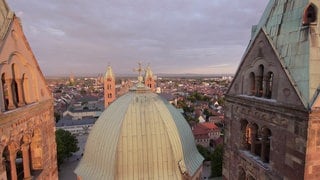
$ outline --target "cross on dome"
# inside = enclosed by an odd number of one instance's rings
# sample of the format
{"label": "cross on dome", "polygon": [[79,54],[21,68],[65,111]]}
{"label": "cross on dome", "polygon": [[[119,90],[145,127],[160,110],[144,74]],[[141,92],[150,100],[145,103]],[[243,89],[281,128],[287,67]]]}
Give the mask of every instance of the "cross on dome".
{"label": "cross on dome", "polygon": [[142,68],[142,63],[141,62],[142,61],[138,62],[138,68],[134,69],[134,71],[139,73],[138,78],[138,85],[139,87],[142,83],[143,79],[142,75],[142,71],[146,71]]}

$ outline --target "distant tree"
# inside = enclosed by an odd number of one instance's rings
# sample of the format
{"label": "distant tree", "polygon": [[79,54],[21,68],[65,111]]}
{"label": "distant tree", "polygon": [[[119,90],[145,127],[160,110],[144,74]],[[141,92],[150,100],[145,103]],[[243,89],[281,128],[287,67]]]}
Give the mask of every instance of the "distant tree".
{"label": "distant tree", "polygon": [[224,97],[219,97],[218,100],[218,104],[221,106],[223,106],[225,102],[225,101]]}
{"label": "distant tree", "polygon": [[55,133],[56,134],[57,152],[58,166],[61,165],[66,158],[71,157],[73,153],[79,150],[77,138],[68,131],[66,131],[62,129],[58,129]]}
{"label": "distant tree", "polygon": [[206,148],[201,145],[197,145],[197,148],[199,152],[205,159],[205,161],[209,161],[211,157],[210,158],[211,154],[210,151]]}
{"label": "distant tree", "polygon": [[222,145],[218,145],[215,149],[212,155],[211,156],[211,176],[214,177],[218,177],[222,176],[222,170],[223,154],[223,147]]}
{"label": "distant tree", "polygon": [[204,108],[203,114],[206,115],[207,119],[209,116],[212,116],[212,113],[206,108],[205,110]]}

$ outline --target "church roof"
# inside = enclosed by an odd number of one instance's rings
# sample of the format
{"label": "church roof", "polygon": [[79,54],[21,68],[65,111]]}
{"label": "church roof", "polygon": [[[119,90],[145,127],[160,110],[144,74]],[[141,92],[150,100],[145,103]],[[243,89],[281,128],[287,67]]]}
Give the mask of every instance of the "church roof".
{"label": "church roof", "polygon": [[316,92],[320,81],[318,69],[317,70],[313,70],[317,65],[315,59],[310,58],[310,48],[309,27],[303,25],[303,15],[306,8],[311,2],[308,0],[270,0],[258,24],[252,28],[252,38],[247,50],[249,50],[259,32],[262,29],[266,36],[268,37],[274,48],[277,52],[280,60],[284,67],[283,67],[288,73],[289,77],[299,94],[303,103],[308,108],[312,102],[312,98]]}
{"label": "church roof", "polygon": [[2,41],[7,33],[9,26],[13,19],[14,15],[14,14],[10,9],[7,4],[4,0],[0,0],[0,42]]}
{"label": "church roof", "polygon": [[191,130],[181,113],[169,103],[156,94],[151,92],[145,88],[138,86],[112,103],[102,114],[95,124],[88,138],[84,155],[78,167],[76,168],[75,173],[85,179],[126,179],[130,178],[137,179],[153,179],[157,178],[164,179],[181,179],[183,174],[187,174],[193,176],[202,165],[203,157],[198,153]]}

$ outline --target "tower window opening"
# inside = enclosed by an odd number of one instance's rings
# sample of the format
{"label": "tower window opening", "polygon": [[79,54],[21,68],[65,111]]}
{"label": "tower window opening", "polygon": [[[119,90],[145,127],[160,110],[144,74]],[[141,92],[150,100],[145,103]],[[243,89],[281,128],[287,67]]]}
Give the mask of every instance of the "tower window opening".
{"label": "tower window opening", "polygon": [[316,7],[312,4],[311,4],[305,9],[303,17],[303,25],[309,25],[310,23],[314,23],[317,19],[317,12]]}

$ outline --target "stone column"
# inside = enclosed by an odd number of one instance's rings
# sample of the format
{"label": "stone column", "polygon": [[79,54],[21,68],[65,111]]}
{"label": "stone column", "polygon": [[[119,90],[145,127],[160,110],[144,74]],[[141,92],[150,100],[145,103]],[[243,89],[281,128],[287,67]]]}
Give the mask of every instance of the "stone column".
{"label": "stone column", "polygon": [[256,141],[255,143],[256,139],[256,135],[257,131],[253,126],[250,127],[251,131],[250,130],[251,134],[250,136],[251,140],[251,153],[254,154],[255,154],[255,145]]}
{"label": "stone column", "polygon": [[256,82],[255,85],[256,83],[255,92],[256,90],[255,96],[260,97],[261,97],[260,87],[262,86],[262,77],[260,76],[256,76],[255,78]]}
{"label": "stone column", "polygon": [[266,150],[266,146],[268,139],[268,137],[264,136],[262,137],[261,146],[261,158],[263,162],[266,162],[266,154],[265,156]]}
{"label": "stone column", "polygon": [[268,92],[268,77],[267,76],[263,76],[263,83],[262,81],[263,85],[262,84],[263,89],[262,96],[265,97],[267,97],[267,92],[268,94],[267,90]]}
{"label": "stone column", "polygon": [[24,175],[24,179],[28,180],[31,179],[30,164],[29,149],[29,144],[24,144],[21,146],[23,161],[23,165]]}
{"label": "stone column", "polygon": [[5,82],[7,87],[8,95],[8,109],[11,110],[15,108],[15,106],[13,100],[12,84],[12,79],[6,79]]}
{"label": "stone column", "polygon": [[18,105],[19,107],[25,105],[23,90],[23,86],[22,84],[23,80],[21,79],[16,79],[18,91],[18,95],[19,99],[18,97],[19,100]]}
{"label": "stone column", "polygon": [[13,180],[17,180],[16,164],[16,148],[14,146],[10,146],[9,144],[9,149],[8,147],[9,153],[10,165],[11,175],[11,179]]}
{"label": "stone column", "polygon": [[0,80],[0,113],[1,115],[2,111],[5,111],[5,102],[3,101],[5,101],[4,97],[4,93],[3,88],[4,90],[3,84],[1,78]]}

